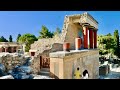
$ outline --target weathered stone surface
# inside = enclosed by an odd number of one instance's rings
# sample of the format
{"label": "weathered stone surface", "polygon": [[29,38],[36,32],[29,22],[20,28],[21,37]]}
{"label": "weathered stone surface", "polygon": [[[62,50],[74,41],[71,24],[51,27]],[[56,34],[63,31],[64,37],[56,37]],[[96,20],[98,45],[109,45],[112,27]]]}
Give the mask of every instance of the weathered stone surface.
{"label": "weathered stone surface", "polygon": [[16,55],[15,56],[11,55],[8,54],[8,55],[5,56],[5,55],[1,57],[0,56],[0,61],[6,68],[6,72],[7,72],[12,69],[17,65],[23,65],[21,64],[25,63],[26,58],[23,56],[20,57]]}
{"label": "weathered stone surface", "polygon": [[[79,56],[79,60],[76,60],[80,63],[85,62],[88,63],[88,66],[88,67],[85,67],[85,65],[82,66],[85,68],[89,68],[90,67],[95,68],[94,66],[89,66],[90,63],[94,61],[95,60],[94,58],[97,58],[98,53],[93,50],[91,51],[92,50],[85,50],[65,52],[62,51],[63,50],[63,46],[62,46],[64,42],[66,42],[70,43],[70,50],[74,50],[75,48],[75,38],[77,38],[79,36],[80,30],[82,33],[83,29],[83,24],[88,24],[91,28],[91,25],[97,29],[98,22],[90,15],[87,13],[82,13],[84,14],[73,15],[65,16],[63,26],[62,33],[58,35],[56,35],[52,38],[48,38],[40,39],[39,40],[34,42],[31,46],[31,50],[36,50],[35,54],[34,58],[35,57],[33,61],[38,62],[39,64],[40,56],[52,57],[52,59],[54,63],[51,63],[52,67],[53,67],[56,62],[56,61],[54,62],[53,58],[57,58],[64,59],[62,60],[64,61],[60,60],[60,62],[68,62],[66,63],[71,62],[68,66],[72,66],[74,64],[70,64],[73,63],[73,59],[78,59]],[[34,70],[35,68],[35,72],[39,71],[39,68],[35,67],[34,67],[34,63],[33,66]],[[61,73],[59,73],[59,77],[64,78],[63,71],[61,75]],[[86,62],[86,61],[84,62],[84,60],[88,60],[89,59],[92,61],[90,62]],[[89,57],[90,55],[94,55],[93,57]],[[60,63],[57,65],[62,66]],[[52,70],[53,73],[54,71],[54,69],[50,69]],[[70,70],[66,71],[68,72],[72,71]],[[55,51],[60,51],[62,52],[57,52]],[[55,52],[57,53],[52,53],[51,52]],[[40,66],[35,64],[37,66],[39,67]],[[51,53],[51,54],[49,56],[49,53]],[[83,70],[83,68],[81,67],[82,69],[80,70]],[[67,78],[71,78],[70,76]],[[61,71],[63,70],[61,69],[60,69]],[[69,73],[70,75],[72,74],[70,73]],[[92,77],[91,74],[90,76]],[[87,51],[87,53],[85,52]],[[93,58],[93,61],[92,60]],[[57,74],[58,76],[58,73]]]}
{"label": "weathered stone surface", "polygon": [[[92,50],[81,52],[83,51],[79,52],[81,51],[76,52],[78,51],[73,52],[69,52],[69,54],[67,53],[63,53],[62,59],[61,57],[57,57],[59,56],[59,52],[55,52],[55,55],[53,55],[53,53],[50,55],[51,59],[50,57],[50,62],[52,66],[49,66],[53,68],[50,69],[50,73],[51,72],[56,75],[59,79],[72,79],[74,78],[74,74],[78,66],[80,70],[80,74],[82,74],[84,70],[87,70],[89,74],[89,79],[98,79],[99,77],[99,58],[98,53],[100,52],[96,49],[97,50]],[[57,68],[54,66],[57,63],[62,67],[58,68]],[[59,73],[63,73],[61,74],[58,75],[55,71],[54,69],[56,68]],[[82,54],[84,53],[84,55],[80,55]],[[60,54],[61,56],[61,53]]]}
{"label": "weathered stone surface", "polygon": [[30,67],[31,67],[33,72],[31,73],[35,74],[38,74],[40,71],[40,61],[39,57],[34,57],[34,58],[31,63]]}

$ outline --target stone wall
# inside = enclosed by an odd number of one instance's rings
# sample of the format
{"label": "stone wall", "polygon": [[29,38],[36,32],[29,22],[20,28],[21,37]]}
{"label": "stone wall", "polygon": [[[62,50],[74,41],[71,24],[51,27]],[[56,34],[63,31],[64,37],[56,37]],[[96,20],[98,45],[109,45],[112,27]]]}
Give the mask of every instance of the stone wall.
{"label": "stone wall", "polygon": [[40,56],[36,57],[34,57],[32,61],[32,64],[29,66],[31,67],[33,72],[31,73],[35,74],[39,74],[40,70]]}
{"label": "stone wall", "polygon": [[77,70],[78,66],[80,69],[80,75],[82,75],[83,71],[86,70],[88,71],[89,75],[89,79],[98,79],[99,77],[99,51],[95,49],[91,50],[82,50],[76,51],[74,50],[70,52],[62,52],[50,53],[50,68],[51,76],[53,76],[60,79],[75,79],[74,75],[76,70]]}
{"label": "stone wall", "polygon": [[[35,61],[39,63],[40,58],[40,54],[42,56],[46,55],[45,56],[49,57],[49,53],[57,51],[61,51],[63,48],[64,47],[60,46],[61,43],[61,45],[65,42],[71,43],[70,44],[70,50],[74,50],[75,48],[75,38],[79,36],[78,35],[81,28],[82,30],[82,26],[80,26],[84,23],[80,23],[80,21],[81,15],[79,14],[80,15],[75,15],[65,16],[63,26],[62,33],[60,35],[56,36],[52,37],[54,38],[43,39],[39,39],[39,40],[34,42],[31,46],[31,50],[38,50],[35,53],[35,57],[33,61]],[[90,72],[90,78],[94,78],[96,77],[95,74],[93,76],[93,73],[99,73],[94,71],[96,70],[94,68],[98,65],[95,63],[98,63],[98,57],[95,56],[98,56],[98,50],[97,52],[96,50],[97,54],[91,54],[87,56],[87,54],[86,53],[89,53],[87,52],[85,52],[85,57],[79,56],[82,54],[80,53],[78,54],[74,56],[74,55],[67,56],[63,56],[66,58],[61,58],[63,59],[56,57],[58,58],[52,57],[51,58],[51,63],[50,61],[51,66],[49,67],[57,67],[55,68],[49,68],[51,69],[53,73],[57,73],[56,75],[60,78],[72,78],[72,77],[71,71],[75,71],[71,69],[73,68],[72,67],[76,68],[72,65],[76,65],[76,63],[82,63],[82,65],[86,64],[85,66],[87,66],[83,68],[85,69],[86,68],[91,72],[91,70],[92,70],[92,75]],[[33,66],[36,72],[39,71],[39,68]],[[70,64],[70,69],[67,69],[66,71],[65,67],[69,66]],[[83,70],[82,66],[81,65],[81,70],[82,70]],[[60,56],[57,52],[55,53],[59,55],[57,56]],[[69,57],[69,60],[67,60],[67,57]],[[53,44],[57,43],[56,46]],[[90,69],[88,68],[90,67],[93,69]],[[66,72],[70,73],[69,74],[65,73]],[[87,60],[90,59],[90,62]],[[90,64],[93,65],[93,66],[89,66],[91,65]],[[92,55],[92,57],[89,56]],[[88,63],[88,66],[87,64],[85,63]],[[37,65],[38,67],[40,66],[38,65]],[[57,71],[61,70],[60,71],[60,72]],[[71,60],[70,62],[68,61]],[[82,72],[83,72],[83,71],[80,71]],[[70,74],[71,76],[69,76]],[[84,22],[84,19],[83,20]],[[53,62],[55,63],[52,63]],[[53,65],[55,66],[52,66]],[[63,71],[64,70],[64,73]],[[62,75],[63,74],[65,75]]]}
{"label": "stone wall", "polygon": [[58,51],[58,50],[62,51],[63,49],[62,50],[63,45],[58,43],[55,43],[51,46],[53,47],[49,50],[48,48],[48,50],[44,50],[43,52],[38,54],[38,55],[33,57],[31,67],[33,70],[34,75],[35,74],[39,74],[40,70],[40,56],[45,57],[49,57],[49,53]]}
{"label": "stone wall", "polygon": [[14,56],[16,55],[8,55],[10,54],[2,56],[0,58],[0,64],[1,62],[4,66],[5,64],[6,69],[6,73],[7,72],[12,69],[17,65],[23,65],[21,64],[25,63],[26,58],[23,56],[19,57],[18,55]]}

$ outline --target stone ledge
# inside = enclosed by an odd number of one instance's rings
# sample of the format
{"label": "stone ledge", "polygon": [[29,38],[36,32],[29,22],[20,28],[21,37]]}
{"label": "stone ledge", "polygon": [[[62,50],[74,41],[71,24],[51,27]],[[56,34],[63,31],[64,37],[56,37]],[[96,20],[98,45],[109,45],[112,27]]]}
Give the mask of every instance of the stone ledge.
{"label": "stone ledge", "polygon": [[75,54],[89,52],[98,50],[97,51],[99,50],[97,49],[84,49],[82,50],[70,50],[70,52],[65,51],[61,51],[55,52],[49,54],[50,58],[65,58],[63,57],[71,55]]}

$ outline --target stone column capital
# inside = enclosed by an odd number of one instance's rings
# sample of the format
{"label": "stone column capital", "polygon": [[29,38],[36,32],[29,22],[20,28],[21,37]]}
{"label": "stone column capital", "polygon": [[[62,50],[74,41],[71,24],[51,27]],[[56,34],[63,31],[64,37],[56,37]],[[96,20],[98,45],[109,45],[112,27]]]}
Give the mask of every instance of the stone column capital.
{"label": "stone column capital", "polygon": [[95,28],[93,26],[89,26],[89,30],[94,30]]}
{"label": "stone column capital", "polygon": [[82,27],[87,27],[88,29],[89,25],[90,24],[83,24]]}
{"label": "stone column capital", "polygon": [[97,31],[99,30],[94,28],[93,31]]}

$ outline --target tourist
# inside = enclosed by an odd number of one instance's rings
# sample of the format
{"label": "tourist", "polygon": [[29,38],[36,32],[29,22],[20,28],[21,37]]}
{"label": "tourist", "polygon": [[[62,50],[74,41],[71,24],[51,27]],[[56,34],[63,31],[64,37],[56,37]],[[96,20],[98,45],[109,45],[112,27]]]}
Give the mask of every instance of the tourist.
{"label": "tourist", "polygon": [[77,79],[81,79],[82,76],[81,76],[80,72],[79,67],[78,67],[74,74],[76,80]]}
{"label": "tourist", "polygon": [[86,69],[83,73],[82,78],[84,79],[88,79],[89,78],[89,74],[87,70]]}

